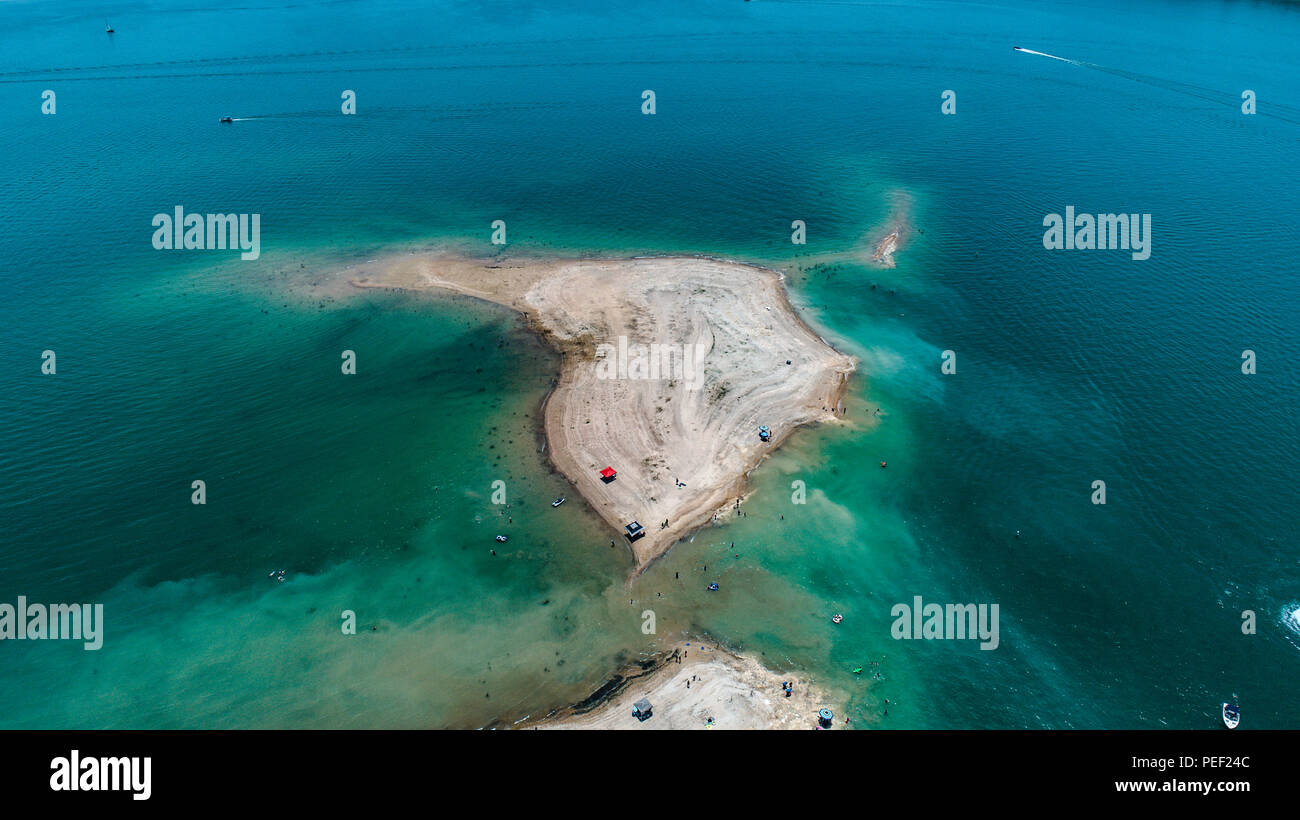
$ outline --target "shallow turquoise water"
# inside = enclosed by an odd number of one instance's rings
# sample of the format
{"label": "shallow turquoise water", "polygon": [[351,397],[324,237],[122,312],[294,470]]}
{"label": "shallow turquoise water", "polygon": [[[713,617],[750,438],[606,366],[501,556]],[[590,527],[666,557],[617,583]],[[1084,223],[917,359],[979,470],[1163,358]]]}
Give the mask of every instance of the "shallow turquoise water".
{"label": "shallow turquoise water", "polygon": [[[711,3],[590,10],[583,4],[346,3],[198,11],[159,2],[122,7],[107,38],[98,5],[17,3],[1,6],[0,298],[0,511],[0,600],[104,601],[108,635],[97,654],[50,641],[2,644],[4,726],[478,726],[532,715],[583,696],[618,662],[682,634],[705,634],[813,675],[847,698],[860,726],[1209,727],[1234,692],[1255,727],[1296,727],[1290,687],[1300,643],[1282,616],[1299,605],[1294,422],[1296,144],[1300,120],[1295,9],[1279,4]],[[849,426],[804,432],[757,472],[747,515],[696,535],[627,591],[627,559],[580,505],[548,506],[565,484],[549,470],[533,424],[556,364],[507,314],[475,304],[338,290],[334,271],[388,248],[444,244],[486,254],[491,220],[507,220],[511,254],[711,253],[783,265],[804,312],[864,365],[849,398]],[[152,249],[150,217],[180,204],[191,210],[262,213],[263,258]],[[1153,256],[1043,250],[1041,218],[1073,204],[1083,211],[1152,213]],[[889,608],[916,595],[934,602],[999,602],[1002,645],[891,640]],[[889,271],[856,260],[901,201],[917,229]],[[1102,70],[1012,52],[1013,44],[1088,61]],[[660,633],[643,636],[639,614],[652,598]],[[358,117],[337,114],[343,88],[358,92]],[[1258,116],[1238,112],[1243,87],[1260,94]],[[807,221],[809,245],[789,245],[790,220]],[[496,479],[508,482],[510,512],[489,501]],[[358,375],[339,374],[341,350],[358,351]],[[59,375],[40,375],[39,353],[57,351]],[[208,481],[209,504],[188,503],[193,479]],[[357,612],[361,635],[341,635],[342,610]],[[957,91],[958,115],[939,115],[942,90]],[[57,115],[39,114],[43,89],[57,91]],[[957,351],[958,373],[939,374],[941,351]],[[1242,376],[1240,353],[1258,352],[1259,373]],[[1093,480],[1108,482],[1108,504],[1089,503]],[[645,88],[659,95],[654,118],[639,113]],[[1245,609],[1258,613],[1258,635],[1240,634]],[[789,503],[793,480],[807,483],[808,504]],[[512,540],[493,557],[491,535],[504,528]],[[848,672],[877,660],[881,680]]]}

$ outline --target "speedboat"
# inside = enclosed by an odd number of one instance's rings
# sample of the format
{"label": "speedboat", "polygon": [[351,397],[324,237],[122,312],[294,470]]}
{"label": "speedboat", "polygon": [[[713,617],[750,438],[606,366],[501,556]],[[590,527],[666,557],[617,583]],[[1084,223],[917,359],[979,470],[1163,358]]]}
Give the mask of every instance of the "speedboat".
{"label": "speedboat", "polygon": [[1236,704],[1224,702],[1222,706],[1222,718],[1225,725],[1228,729],[1235,729],[1239,724],[1241,715],[1239,708]]}
{"label": "speedboat", "polygon": [[553,501],[552,504],[553,507],[558,507],[566,501],[566,497],[559,497]]}
{"label": "speedboat", "polygon": [[832,616],[831,620],[834,624],[838,624],[842,623],[843,619],[842,614],[837,613]]}
{"label": "speedboat", "polygon": [[708,591],[718,591],[720,586],[716,583],[710,583],[707,588]]}

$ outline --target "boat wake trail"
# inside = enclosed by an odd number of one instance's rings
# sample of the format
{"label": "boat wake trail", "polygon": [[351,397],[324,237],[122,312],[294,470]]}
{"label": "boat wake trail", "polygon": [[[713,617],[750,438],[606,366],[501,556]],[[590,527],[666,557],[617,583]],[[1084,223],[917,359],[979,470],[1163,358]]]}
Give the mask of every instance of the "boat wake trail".
{"label": "boat wake trail", "polygon": [[1037,51],[1016,46],[1012,48],[1017,51],[1029,54],[1046,57],[1068,63],[1078,65],[1083,64],[1077,61]]}
{"label": "boat wake trail", "polygon": [[1284,606],[1279,619],[1285,630],[1283,636],[1295,649],[1300,649],[1300,601],[1291,601]]}
{"label": "boat wake trail", "polygon": [[[1014,45],[1013,51],[1044,57],[1104,73],[1204,100],[1237,108],[1241,105],[1240,93],[1229,93],[1213,88],[1195,85],[1083,61],[1058,56]],[[1300,126],[1300,108],[1270,101],[1266,108],[1262,107],[1257,111],[1258,115],[1272,118]]]}

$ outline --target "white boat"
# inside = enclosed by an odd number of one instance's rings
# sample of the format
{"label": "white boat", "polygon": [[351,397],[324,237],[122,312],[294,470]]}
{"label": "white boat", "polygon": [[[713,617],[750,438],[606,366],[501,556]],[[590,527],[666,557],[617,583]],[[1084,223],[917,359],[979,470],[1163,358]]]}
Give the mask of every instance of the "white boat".
{"label": "white boat", "polygon": [[1240,712],[1239,707],[1235,704],[1226,702],[1222,704],[1222,718],[1225,725],[1228,729],[1235,729],[1239,725],[1240,719]]}
{"label": "white boat", "polygon": [[551,503],[553,507],[558,507],[566,501],[566,497],[559,497]]}
{"label": "white boat", "polygon": [[495,537],[495,541],[503,543],[507,541],[507,536],[503,535],[498,535]]}

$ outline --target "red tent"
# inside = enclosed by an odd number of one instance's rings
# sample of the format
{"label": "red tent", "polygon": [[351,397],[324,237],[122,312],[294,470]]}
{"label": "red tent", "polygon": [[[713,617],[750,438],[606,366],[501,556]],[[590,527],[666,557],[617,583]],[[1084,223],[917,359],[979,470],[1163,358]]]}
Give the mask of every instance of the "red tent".
{"label": "red tent", "polygon": [[616,471],[611,467],[606,467],[600,471],[600,474],[604,480],[608,481],[613,479],[616,475]]}

